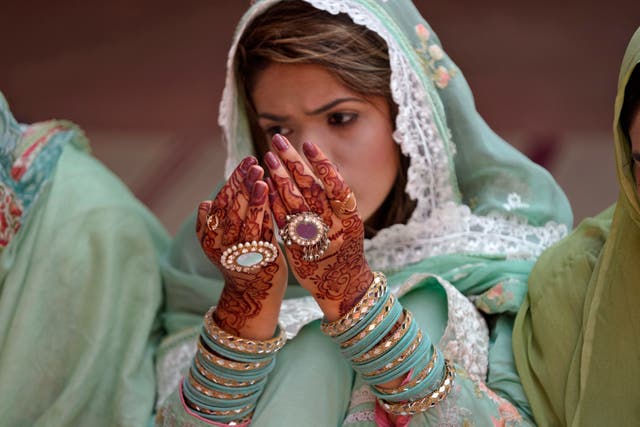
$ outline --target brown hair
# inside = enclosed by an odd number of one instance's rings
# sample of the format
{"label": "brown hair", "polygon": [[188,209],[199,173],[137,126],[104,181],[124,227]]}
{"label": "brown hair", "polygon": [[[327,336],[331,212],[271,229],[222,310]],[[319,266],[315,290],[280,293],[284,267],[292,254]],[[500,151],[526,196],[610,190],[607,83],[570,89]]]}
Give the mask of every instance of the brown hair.
{"label": "brown hair", "polygon": [[[263,131],[259,128],[251,96],[257,77],[270,63],[301,64],[313,64],[322,66],[334,75],[345,87],[364,96],[382,96],[387,100],[393,125],[397,114],[397,106],[391,97],[390,82],[391,72],[387,46],[384,40],[366,27],[355,24],[347,14],[332,15],[299,0],[284,0],[272,6],[250,23],[240,40],[235,59],[236,74],[239,80],[239,91],[246,105],[253,143],[260,160],[269,149]],[[365,223],[366,236],[371,237],[381,229],[397,223],[406,223],[417,204],[405,192],[409,159],[401,153],[399,148],[400,167],[394,185],[380,207]]]}

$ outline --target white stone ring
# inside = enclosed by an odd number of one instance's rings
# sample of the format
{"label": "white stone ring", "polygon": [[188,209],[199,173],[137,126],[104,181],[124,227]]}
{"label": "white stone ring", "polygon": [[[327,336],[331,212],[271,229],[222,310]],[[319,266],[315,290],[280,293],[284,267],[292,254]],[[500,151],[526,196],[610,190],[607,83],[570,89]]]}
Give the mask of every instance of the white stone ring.
{"label": "white stone ring", "polygon": [[274,262],[278,255],[278,248],[270,242],[262,241],[253,241],[236,244],[226,249],[221,256],[221,265],[228,270],[246,273],[254,272],[270,263]]}
{"label": "white stone ring", "polygon": [[329,246],[330,240],[327,235],[329,228],[318,215],[312,212],[304,212],[292,215],[286,215],[287,222],[284,228],[279,231],[282,239],[288,247],[295,243],[303,248],[303,260],[308,262],[311,261],[316,261],[325,253]]}

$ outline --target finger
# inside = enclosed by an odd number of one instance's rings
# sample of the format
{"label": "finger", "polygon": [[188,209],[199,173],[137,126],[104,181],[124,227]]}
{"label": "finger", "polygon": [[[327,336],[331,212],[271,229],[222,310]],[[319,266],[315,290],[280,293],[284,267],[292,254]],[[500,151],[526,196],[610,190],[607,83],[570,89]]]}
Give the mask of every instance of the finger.
{"label": "finger", "polygon": [[306,163],[296,150],[292,147],[287,139],[281,135],[277,134],[272,138],[272,143],[275,152],[279,157],[281,162],[288,171],[291,178],[298,188],[310,210],[322,216],[326,213],[330,214],[328,203],[321,181],[317,178],[312,170]]}
{"label": "finger", "polygon": [[271,152],[267,152],[264,158],[270,174],[272,181],[280,196],[287,213],[288,212],[294,214],[310,210],[305,200],[300,191],[289,175],[287,169],[283,167],[276,155]]}
{"label": "finger", "polygon": [[353,213],[357,211],[355,197],[348,185],[339,173],[336,167],[321,151],[315,144],[306,141],[303,145],[303,151],[314,171],[315,175],[319,178],[323,185],[330,204],[333,210],[337,215],[342,217]]}
{"label": "finger", "polygon": [[246,216],[244,220],[242,242],[249,242],[262,240],[262,225],[264,220],[265,212],[268,208],[268,185],[263,181],[258,181],[253,184]]}
{"label": "finger", "polygon": [[250,198],[253,187],[255,183],[259,180],[263,178],[264,174],[264,169],[258,165],[251,165],[248,169],[245,177],[243,181],[243,184]]}
{"label": "finger", "polygon": [[274,218],[277,225],[280,229],[284,228],[286,224],[287,211],[277,189],[270,178],[266,178],[266,182],[269,188],[269,201]]}
{"label": "finger", "polygon": [[196,229],[196,233],[200,242],[202,250],[211,261],[218,265],[220,253],[220,234],[222,230],[221,226],[220,217],[224,214],[219,210],[213,207],[213,201],[207,200],[200,203],[197,212]]}
{"label": "finger", "polygon": [[229,246],[237,242],[242,231],[242,227],[249,203],[249,193],[244,182],[246,178],[248,169],[257,163],[256,159],[252,157],[246,157],[233,172],[214,200],[212,210],[219,211],[224,218],[223,221],[222,246]]}

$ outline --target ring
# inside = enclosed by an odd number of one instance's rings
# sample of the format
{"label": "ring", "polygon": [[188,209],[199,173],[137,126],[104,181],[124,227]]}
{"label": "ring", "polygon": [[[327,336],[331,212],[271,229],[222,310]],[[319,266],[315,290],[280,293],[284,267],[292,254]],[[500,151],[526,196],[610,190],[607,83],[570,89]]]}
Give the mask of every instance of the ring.
{"label": "ring", "polygon": [[[220,223],[218,216],[215,214],[211,215],[208,215],[206,221],[207,227],[210,231],[214,231],[219,227]],[[212,224],[212,222],[214,219],[216,223]]]}
{"label": "ring", "polygon": [[221,256],[221,261],[222,266],[229,270],[246,273],[255,272],[258,268],[263,267],[272,262],[277,258],[278,250],[276,246],[269,242],[263,241],[254,241],[236,244],[226,249]]}
{"label": "ring", "polygon": [[293,215],[286,215],[287,222],[284,228],[280,230],[280,236],[287,246],[291,246],[294,243],[303,247],[303,261],[316,261],[325,253],[329,246],[330,240],[327,235],[329,228],[321,219],[318,215],[312,212],[304,212]]}
{"label": "ring", "polygon": [[329,202],[333,210],[337,213],[341,215],[348,215],[354,213],[357,209],[355,197],[352,191],[348,194],[343,201],[337,200],[330,200]]}

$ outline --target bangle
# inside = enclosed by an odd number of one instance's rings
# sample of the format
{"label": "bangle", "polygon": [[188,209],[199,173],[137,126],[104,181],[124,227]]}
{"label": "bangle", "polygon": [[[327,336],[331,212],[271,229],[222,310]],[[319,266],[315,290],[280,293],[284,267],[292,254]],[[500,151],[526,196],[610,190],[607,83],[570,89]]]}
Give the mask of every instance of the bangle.
{"label": "bangle", "polygon": [[198,349],[207,361],[215,365],[235,371],[249,371],[263,368],[269,365],[273,360],[272,358],[255,362],[240,362],[227,359],[216,355],[210,349],[206,348],[201,340],[198,340]]}
{"label": "bangle", "polygon": [[431,373],[438,358],[439,351],[434,348],[434,350],[430,359],[426,366],[413,378],[403,385],[393,388],[387,388],[376,385],[373,386],[374,392],[378,397],[382,397],[382,395],[391,395],[403,393],[419,385]]}
{"label": "bangle", "polygon": [[386,278],[382,273],[374,272],[374,278],[369,288],[365,294],[356,305],[349,310],[344,316],[332,322],[327,322],[323,320],[320,326],[323,333],[332,337],[336,337],[345,333],[364,318],[376,305],[381,298],[386,292],[387,285]]}
{"label": "bangle", "polygon": [[352,359],[352,362],[358,364],[362,364],[370,360],[383,355],[397,344],[406,334],[413,320],[413,316],[411,312],[405,309],[403,309],[404,317],[402,322],[391,335],[379,343],[374,347],[360,356]]}
{"label": "bangle", "polygon": [[383,384],[406,372],[409,372],[418,363],[422,356],[428,349],[422,331],[418,330],[415,338],[410,344],[402,353],[401,355],[377,370],[363,373],[363,379],[370,384]]}
{"label": "bangle", "polygon": [[389,403],[379,398],[379,402],[386,411],[394,415],[414,415],[425,411],[435,406],[445,398],[449,393],[453,384],[455,376],[455,370],[449,361],[445,359],[445,373],[439,387],[435,391],[420,399],[402,403]]}
{"label": "bangle", "polygon": [[200,355],[196,355],[194,359],[194,365],[198,372],[204,377],[210,381],[221,386],[230,387],[244,387],[253,385],[259,382],[259,379],[240,381],[230,379],[217,375],[210,370],[205,368],[200,360]]}
{"label": "bangle", "polygon": [[206,314],[204,318],[204,328],[206,333],[211,340],[219,346],[224,348],[230,352],[239,355],[269,356],[274,354],[282,348],[286,342],[286,334],[284,328],[278,325],[275,337],[267,340],[254,340],[240,337],[230,334],[218,326],[215,321],[213,315],[216,307],[212,307]]}
{"label": "bangle", "polygon": [[380,340],[380,338],[386,336],[398,321],[402,313],[402,307],[396,300],[395,296],[391,294],[385,304],[374,319],[367,325],[354,337],[343,343],[341,351],[344,357],[348,359],[352,359],[365,353]]}

